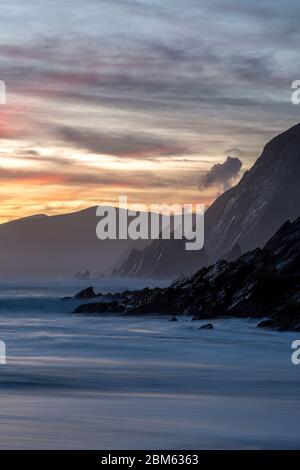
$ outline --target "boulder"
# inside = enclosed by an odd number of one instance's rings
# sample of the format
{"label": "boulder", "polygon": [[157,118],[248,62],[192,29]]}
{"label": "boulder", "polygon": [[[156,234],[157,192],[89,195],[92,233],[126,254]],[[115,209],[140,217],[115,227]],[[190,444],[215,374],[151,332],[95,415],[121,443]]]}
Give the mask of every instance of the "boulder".
{"label": "boulder", "polygon": [[75,295],[74,298],[79,299],[89,299],[95,297],[96,297],[96,295],[94,291],[93,287],[89,287],[87,288],[82,290]]}
{"label": "boulder", "polygon": [[124,309],[123,305],[118,302],[113,301],[115,302],[107,302],[82,304],[75,309],[74,313],[79,314],[92,314],[113,313],[123,313]]}
{"label": "boulder", "polygon": [[208,324],[205,324],[199,327],[199,330],[209,330],[214,329],[213,325],[210,323],[206,323]]}

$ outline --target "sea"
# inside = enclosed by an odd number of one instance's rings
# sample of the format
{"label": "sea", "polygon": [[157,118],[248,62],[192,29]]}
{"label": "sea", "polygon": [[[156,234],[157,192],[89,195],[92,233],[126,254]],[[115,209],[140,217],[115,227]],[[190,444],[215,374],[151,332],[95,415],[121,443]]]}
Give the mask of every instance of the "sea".
{"label": "sea", "polygon": [[72,313],[80,301],[63,299],[91,285],[99,292],[115,292],[130,288],[160,285],[165,283],[113,278],[76,279],[9,281],[0,281],[0,340],[6,343],[6,364],[0,364],[0,449],[7,449],[187,449],[300,449],[300,367],[292,363],[292,342],[300,338],[300,333],[286,333],[257,328],[258,320],[244,319],[224,319],[212,320],[214,328],[210,330],[199,329],[206,321],[192,321],[190,316],[178,316],[178,322],[169,322],[172,315],[128,317],[117,314],[93,316],[79,315]]}

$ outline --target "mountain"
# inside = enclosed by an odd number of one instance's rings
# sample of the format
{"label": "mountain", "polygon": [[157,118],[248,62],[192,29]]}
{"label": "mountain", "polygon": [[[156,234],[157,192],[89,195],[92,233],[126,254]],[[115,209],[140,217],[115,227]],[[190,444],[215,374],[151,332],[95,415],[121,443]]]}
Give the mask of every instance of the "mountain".
{"label": "mountain", "polygon": [[0,275],[1,279],[14,278],[24,278],[70,276],[83,272],[104,273],[110,270],[119,258],[135,247],[144,248],[149,241],[139,240],[135,241],[129,240],[99,240],[96,235],[96,226],[100,219],[96,215],[96,206],[87,209],[72,213],[53,216],[40,215],[27,217],[6,223],[0,225]]}
{"label": "mountain", "polygon": [[193,320],[209,319],[221,317],[250,317],[257,318],[270,317],[262,322],[257,326],[275,328],[281,330],[291,330],[300,331],[300,217],[294,221],[285,223],[262,249],[258,248],[243,255],[236,260],[229,262],[222,260],[208,267],[204,267],[191,277],[174,283],[170,287],[164,288],[146,289],[139,291],[127,292],[112,295],[108,303],[101,302],[97,303],[83,304],[76,309],[75,313],[92,313],[115,312],[135,315],[154,314],[158,313],[176,315],[188,314],[193,316]]}
{"label": "mountain", "polygon": [[300,198],[300,123],[285,132],[274,138],[268,143],[252,168],[246,172],[238,184],[221,195],[207,210],[205,214],[205,239],[204,250],[200,252],[185,252],[184,241],[155,241],[148,247],[138,253],[134,252],[123,262],[115,274],[122,275],[131,274],[138,277],[169,278],[173,279],[180,275],[193,273],[202,266],[213,263],[222,258],[232,259],[240,254],[257,247],[261,247],[280,226],[287,219],[295,219],[299,214],[298,202]]}
{"label": "mountain", "polygon": [[186,251],[184,246],[182,240],[156,240],[143,250],[134,249],[130,252],[128,257],[126,257],[120,262],[120,266],[112,271],[112,275],[117,276],[165,279],[172,278],[184,275],[188,272],[194,272],[202,265],[209,263],[209,258],[206,254],[206,250],[192,251]]}

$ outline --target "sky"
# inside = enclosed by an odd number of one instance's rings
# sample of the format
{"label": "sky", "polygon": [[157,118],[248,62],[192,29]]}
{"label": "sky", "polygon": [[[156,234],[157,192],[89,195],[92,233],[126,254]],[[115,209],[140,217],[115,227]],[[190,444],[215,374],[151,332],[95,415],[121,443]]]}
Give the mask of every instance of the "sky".
{"label": "sky", "polygon": [[252,166],[269,139],[300,121],[300,107],[291,104],[291,83],[299,78],[300,1],[296,0],[238,0],[63,0],[0,0],[0,79],[6,83],[7,103],[0,106],[0,222],[38,213],[59,214],[100,204],[116,204],[119,194],[127,195],[129,202],[149,204],[162,203],[198,203],[208,205],[225,189],[236,183],[244,172]]}

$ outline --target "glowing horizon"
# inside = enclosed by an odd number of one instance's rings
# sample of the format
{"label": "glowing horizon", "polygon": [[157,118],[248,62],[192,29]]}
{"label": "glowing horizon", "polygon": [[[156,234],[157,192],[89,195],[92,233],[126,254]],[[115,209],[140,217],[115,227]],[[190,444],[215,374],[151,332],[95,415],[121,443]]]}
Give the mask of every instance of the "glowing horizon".
{"label": "glowing horizon", "polygon": [[[3,24],[0,34],[0,80],[5,81],[7,89],[7,105],[0,105],[0,193],[1,201],[0,222],[40,213],[57,214],[115,201],[119,194],[126,194],[133,203],[202,203],[207,206],[230,184],[236,183],[246,169],[250,168],[269,139],[297,122],[298,108],[290,103],[290,85],[297,77],[297,43],[298,27],[295,12],[300,6],[293,0],[284,15],[273,2],[253,2],[241,9],[235,0],[193,1],[165,0],[122,1],[90,0],[84,4],[79,0],[73,0],[73,9],[55,0],[30,1],[24,6],[13,0],[0,6],[0,12]],[[242,166],[238,172],[227,175],[228,181],[206,178],[213,167],[224,162],[229,155],[238,158]],[[216,21],[218,28],[211,27]]]}

